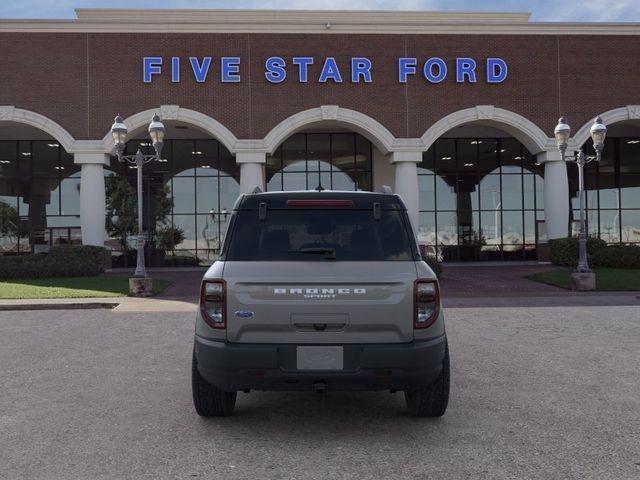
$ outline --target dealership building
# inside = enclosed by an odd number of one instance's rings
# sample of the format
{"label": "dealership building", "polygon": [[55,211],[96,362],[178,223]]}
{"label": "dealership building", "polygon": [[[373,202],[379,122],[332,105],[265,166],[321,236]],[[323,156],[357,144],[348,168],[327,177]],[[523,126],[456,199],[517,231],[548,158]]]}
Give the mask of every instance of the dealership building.
{"label": "dealership building", "polygon": [[598,114],[609,128],[601,161],[585,167],[588,232],[612,244],[640,242],[640,23],[532,23],[526,13],[474,13],[190,10],[77,10],[76,20],[0,20],[0,255],[45,251],[58,244],[106,245],[113,250],[116,264],[128,264],[126,245],[134,246],[136,167],[117,160],[110,128],[118,113],[129,130],[126,153],[154,151],[146,127],[157,112],[167,129],[161,157],[143,167],[144,212],[150,264],[203,265],[215,260],[235,198],[257,186],[267,191],[316,189],[377,190],[386,184],[403,198],[421,244],[447,261],[537,259],[546,241],[576,233],[579,214],[577,167],[562,160],[552,133],[560,115],[573,127],[568,149],[592,152],[589,128]]}

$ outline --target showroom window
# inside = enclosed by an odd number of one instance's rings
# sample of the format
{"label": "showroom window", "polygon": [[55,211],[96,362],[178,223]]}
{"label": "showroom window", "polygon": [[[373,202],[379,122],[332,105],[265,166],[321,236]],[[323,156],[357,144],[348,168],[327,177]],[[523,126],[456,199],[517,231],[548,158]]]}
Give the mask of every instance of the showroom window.
{"label": "showroom window", "polygon": [[48,251],[51,246],[65,244],[81,244],[79,211],[80,167],[73,163],[73,156],[69,154],[54,140],[2,140],[0,144],[0,254],[13,254]]}
{"label": "showroom window", "polygon": [[372,190],[372,144],[366,138],[354,133],[299,133],[290,137],[271,155],[267,157],[266,168],[267,191],[294,190],[311,190],[320,187],[329,190]]}
{"label": "showroom window", "polygon": [[426,245],[427,250],[445,261],[494,260],[518,260],[535,258],[536,246],[542,233],[539,225],[543,219],[543,185],[542,168],[520,142],[511,138],[440,138],[423,156],[423,161],[418,165],[420,213],[418,233],[419,243]]}
{"label": "showroom window", "polygon": [[[204,265],[212,263],[217,257],[229,217],[239,193],[239,168],[230,152],[219,142],[213,139],[174,140],[165,140],[161,161],[153,161],[143,166],[143,189],[144,229],[149,232],[148,260],[150,265]],[[135,195],[136,169],[133,165],[118,162],[115,157],[111,159],[111,169],[106,172],[107,209],[112,218],[107,223],[109,237],[108,244],[116,253],[113,263],[135,265],[135,227],[130,224],[135,221],[135,201],[127,203],[128,196],[123,193],[123,189]],[[126,143],[126,154],[134,154],[139,147],[146,154],[151,154],[153,149],[149,140],[133,140]],[[119,222],[118,212],[127,212]],[[130,251],[125,255],[125,243]],[[124,178],[128,186],[121,184]]]}
{"label": "showroom window", "polygon": [[[585,187],[587,214],[587,227],[590,235],[599,237],[610,244],[623,244],[640,243],[640,138],[630,137],[607,137],[600,162],[592,162],[585,167]],[[579,233],[579,216],[578,175],[576,165],[568,164],[569,187],[571,202],[571,231],[575,236]],[[585,153],[589,155],[594,154],[591,146],[585,144]]]}

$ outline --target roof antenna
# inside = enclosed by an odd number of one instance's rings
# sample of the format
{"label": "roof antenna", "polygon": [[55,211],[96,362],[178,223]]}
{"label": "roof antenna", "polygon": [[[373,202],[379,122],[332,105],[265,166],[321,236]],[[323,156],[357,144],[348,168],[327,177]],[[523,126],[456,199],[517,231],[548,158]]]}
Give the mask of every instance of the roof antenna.
{"label": "roof antenna", "polygon": [[326,189],[322,187],[321,183],[319,183],[317,187],[316,186],[315,191],[321,192],[325,190]]}

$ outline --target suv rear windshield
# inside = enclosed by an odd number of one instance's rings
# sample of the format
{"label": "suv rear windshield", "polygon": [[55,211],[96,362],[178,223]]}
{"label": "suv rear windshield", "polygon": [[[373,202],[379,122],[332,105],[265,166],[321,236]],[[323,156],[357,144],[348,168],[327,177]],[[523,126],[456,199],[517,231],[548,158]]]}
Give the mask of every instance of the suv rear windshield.
{"label": "suv rear windshield", "polygon": [[412,261],[414,257],[414,249],[407,225],[408,219],[406,212],[397,210],[382,210],[380,219],[375,221],[371,210],[330,209],[326,210],[308,209],[289,209],[285,210],[269,210],[265,220],[260,221],[257,210],[245,210],[237,211],[229,233],[228,247],[223,259],[233,261],[325,261],[329,260],[348,261]]}

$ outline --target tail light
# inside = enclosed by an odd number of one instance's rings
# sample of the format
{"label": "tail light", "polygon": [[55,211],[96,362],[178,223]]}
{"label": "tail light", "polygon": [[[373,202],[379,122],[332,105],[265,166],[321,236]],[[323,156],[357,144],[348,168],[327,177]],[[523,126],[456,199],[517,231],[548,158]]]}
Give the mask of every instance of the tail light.
{"label": "tail light", "polygon": [[414,328],[419,329],[429,328],[438,318],[440,307],[440,300],[439,287],[436,280],[417,280],[414,285]]}
{"label": "tail light", "polygon": [[211,328],[222,329],[226,328],[226,283],[222,280],[203,280],[201,287],[200,302],[200,308],[202,316],[205,321]]}

